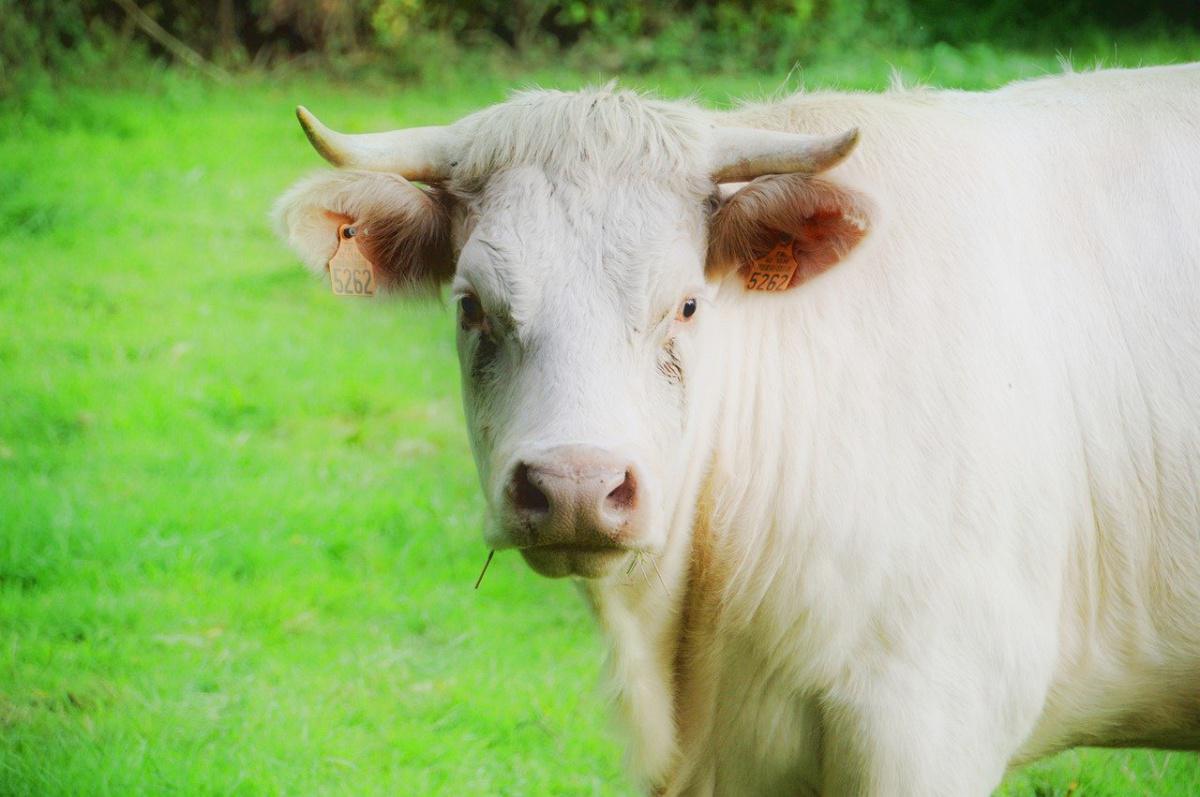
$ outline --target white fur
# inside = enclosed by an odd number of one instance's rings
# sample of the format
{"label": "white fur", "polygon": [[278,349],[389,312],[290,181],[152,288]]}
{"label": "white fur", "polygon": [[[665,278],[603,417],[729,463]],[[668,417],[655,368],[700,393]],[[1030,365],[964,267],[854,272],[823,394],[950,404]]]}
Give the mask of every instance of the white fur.
{"label": "white fur", "polygon": [[[505,469],[528,447],[583,442],[629,451],[643,472],[655,517],[636,568],[582,584],[612,645],[610,668],[638,776],[667,795],[961,795],[990,793],[1008,768],[1076,744],[1197,746],[1200,734],[1200,67],[1064,74],[981,94],[920,89],[882,94],[809,94],[720,114],[609,91],[526,95],[458,123],[456,133],[471,142],[450,185],[462,199],[455,292],[477,292],[501,332],[488,383],[473,383],[478,333],[460,332],[465,404],[484,491],[493,508],[502,501]],[[861,128],[860,148],[824,178],[870,197],[875,211],[866,241],[827,273],[783,295],[747,294],[734,274],[717,287],[701,283],[712,124],[825,133]],[[687,378],[679,389],[663,384],[653,362],[673,338]],[[704,529],[711,581],[691,584],[694,528]],[[684,601],[705,611],[690,615],[692,655],[676,668]],[[703,300],[691,324],[670,320],[689,293]],[[487,540],[504,544],[494,524]]]}

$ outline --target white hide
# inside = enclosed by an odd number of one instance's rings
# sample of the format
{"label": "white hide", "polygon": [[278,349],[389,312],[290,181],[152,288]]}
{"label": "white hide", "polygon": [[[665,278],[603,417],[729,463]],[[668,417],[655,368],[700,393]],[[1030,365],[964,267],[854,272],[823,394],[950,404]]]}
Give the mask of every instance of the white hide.
{"label": "white hide", "polygon": [[1184,67],[1069,75],[1019,84],[988,94],[918,91],[881,95],[813,94],[737,111],[725,123],[824,133],[860,126],[863,142],[855,155],[826,178],[869,194],[878,207],[868,241],[831,272],[781,298],[750,295],[728,280],[718,297],[727,360],[710,483],[716,555],[731,568],[706,666],[710,721],[682,744],[666,777],[666,794],[987,794],[1009,767],[1078,743],[1196,746],[1200,739],[1200,314],[1200,68]]}
{"label": "white hide", "polygon": [[[647,786],[664,795],[985,795],[1010,767],[1076,744],[1198,746],[1200,734],[1200,67],[1066,74],[983,93],[916,90],[877,95],[816,93],[721,114],[611,91],[525,94],[451,126],[464,146],[448,189],[458,198],[456,294],[477,293],[501,334],[485,368],[476,365],[479,333],[459,331],[465,404],[483,487],[493,510],[503,499],[505,469],[529,446],[586,443],[629,451],[643,471],[655,515],[638,568],[581,583],[609,640],[611,678],[630,741],[630,764]],[[868,197],[874,210],[865,242],[828,272],[783,294],[746,293],[736,274],[705,287],[702,261],[713,125],[825,134],[861,130],[858,150],[822,178]],[[687,378],[676,388],[656,380],[654,358],[672,337]],[[689,294],[702,299],[694,322],[671,320]],[[502,530],[492,523],[488,543],[504,545]]]}

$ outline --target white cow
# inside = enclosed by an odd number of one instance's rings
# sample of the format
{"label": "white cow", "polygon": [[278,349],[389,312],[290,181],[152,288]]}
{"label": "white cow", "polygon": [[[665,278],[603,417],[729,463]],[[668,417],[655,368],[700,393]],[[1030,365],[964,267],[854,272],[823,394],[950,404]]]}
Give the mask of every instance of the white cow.
{"label": "white cow", "polygon": [[358,136],[335,133],[299,111],[316,149],[342,169],[307,178],[279,200],[278,215],[289,243],[318,270],[335,253],[338,223],[352,223],[379,282],[398,288],[448,284],[457,304],[464,405],[489,515],[485,538],[492,549],[517,548],[538,573],[577,576],[611,645],[611,673],[631,739],[631,766],[655,795],[986,795],[1015,766],[1074,745],[1200,746],[1200,66],[1070,74],[1015,84],[990,93],[898,89],[885,94],[812,93],[723,113],[611,89],[522,93],[449,126]]}

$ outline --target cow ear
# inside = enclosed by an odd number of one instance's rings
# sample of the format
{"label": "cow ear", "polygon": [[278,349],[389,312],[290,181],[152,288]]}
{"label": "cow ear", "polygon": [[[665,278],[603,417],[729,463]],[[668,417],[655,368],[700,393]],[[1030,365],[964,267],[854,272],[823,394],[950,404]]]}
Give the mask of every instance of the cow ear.
{"label": "cow ear", "polygon": [[710,221],[706,276],[714,282],[738,270],[749,289],[785,290],[792,288],[826,271],[844,258],[865,236],[869,228],[869,208],[866,198],[822,180],[801,174],[759,176],[719,204]]}
{"label": "cow ear", "polygon": [[358,246],[371,263],[381,289],[400,292],[431,290],[452,277],[454,266],[450,243],[450,197],[438,189],[422,189],[398,176],[383,173],[339,170],[313,175],[295,184],[277,201],[273,214],[279,234],[310,269],[322,274],[337,249],[339,227],[346,224],[355,226]]}

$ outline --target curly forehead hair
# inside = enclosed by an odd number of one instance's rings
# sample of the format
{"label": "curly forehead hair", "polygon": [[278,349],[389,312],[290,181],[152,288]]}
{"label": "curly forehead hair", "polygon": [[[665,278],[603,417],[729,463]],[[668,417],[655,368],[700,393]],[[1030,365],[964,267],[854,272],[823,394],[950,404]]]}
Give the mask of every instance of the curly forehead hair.
{"label": "curly forehead hair", "polygon": [[599,177],[632,176],[676,184],[682,190],[704,196],[712,189],[711,179],[703,172],[707,128],[712,127],[707,112],[686,101],[660,101],[630,90],[617,90],[613,84],[576,92],[532,90],[515,93],[508,101],[468,116],[454,126],[462,145],[452,166],[454,186],[468,191],[486,181],[496,170],[533,165],[558,180],[583,183]]}

